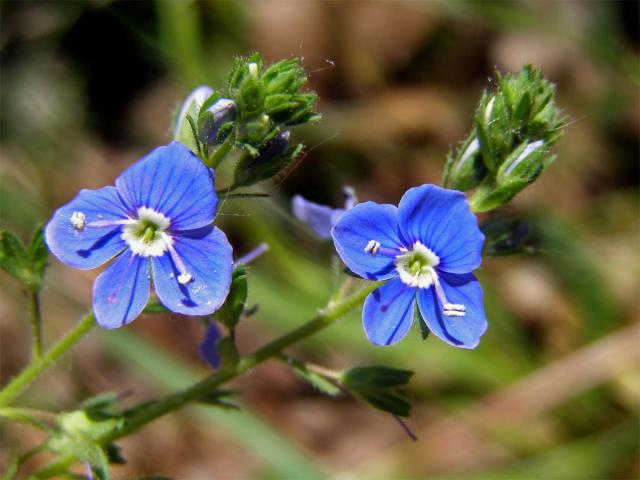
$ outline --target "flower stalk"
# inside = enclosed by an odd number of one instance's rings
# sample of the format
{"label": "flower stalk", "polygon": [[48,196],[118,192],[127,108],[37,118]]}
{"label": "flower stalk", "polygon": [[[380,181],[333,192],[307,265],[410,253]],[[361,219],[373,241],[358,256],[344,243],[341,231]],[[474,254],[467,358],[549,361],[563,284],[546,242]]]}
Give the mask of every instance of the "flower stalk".
{"label": "flower stalk", "polygon": [[79,323],[39,358],[35,359],[18,375],[11,380],[0,392],[0,407],[8,406],[21,394],[45,371],[53,365],[83,337],[96,325],[93,311],[84,317]]}
{"label": "flower stalk", "polygon": [[[242,359],[231,368],[224,369],[209,376],[197,383],[187,388],[170,394],[157,401],[150,403],[147,408],[134,407],[129,410],[136,412],[127,418],[122,428],[114,430],[97,438],[96,442],[102,445],[107,445],[138,430],[150,422],[201,398],[226,383],[244,374],[266,360],[280,355],[286,348],[328,327],[361,304],[368,295],[382,284],[379,282],[370,282],[341,301],[322,310],[313,318],[298,328],[273,340]],[[62,473],[77,460],[73,455],[68,455],[33,473],[33,478],[49,478]]]}

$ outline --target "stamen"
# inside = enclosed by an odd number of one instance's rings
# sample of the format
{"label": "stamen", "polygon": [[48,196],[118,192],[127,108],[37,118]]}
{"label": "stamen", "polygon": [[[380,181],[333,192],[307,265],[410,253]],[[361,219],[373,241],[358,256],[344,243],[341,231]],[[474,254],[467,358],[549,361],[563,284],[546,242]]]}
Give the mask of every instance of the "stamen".
{"label": "stamen", "polygon": [[70,221],[72,225],[75,229],[79,231],[83,231],[85,229],[86,221],[86,217],[84,213],[80,211],[74,211],[70,217]]}
{"label": "stamen", "polygon": [[87,227],[98,228],[132,224],[136,222],[134,219],[121,219],[119,220],[98,220],[90,222],[86,224]]}
{"label": "stamen", "polygon": [[175,265],[179,270],[180,274],[177,279],[180,284],[185,285],[189,283],[193,279],[192,275],[188,272],[184,263],[173,246],[173,240],[170,236],[163,232],[161,235],[168,249],[172,259]]}
{"label": "stamen", "polygon": [[450,303],[447,299],[444,291],[441,286],[436,272],[433,270],[431,274],[436,294],[443,306],[443,315],[451,317],[462,317],[466,315],[466,307],[462,304],[456,304]]}
{"label": "stamen", "polygon": [[374,240],[370,240],[365,247],[364,250],[365,253],[369,253],[374,256],[376,256],[381,247],[381,245],[379,241]]}

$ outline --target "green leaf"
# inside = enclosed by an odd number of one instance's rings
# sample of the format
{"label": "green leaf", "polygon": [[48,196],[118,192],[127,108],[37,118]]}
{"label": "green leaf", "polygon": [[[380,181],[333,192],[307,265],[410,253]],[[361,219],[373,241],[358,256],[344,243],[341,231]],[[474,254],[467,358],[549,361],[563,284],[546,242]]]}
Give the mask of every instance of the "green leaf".
{"label": "green leaf", "polygon": [[49,253],[44,238],[44,227],[41,223],[36,229],[29,244],[28,252],[31,263],[31,271],[38,279],[39,285],[41,285],[44,271],[48,264],[48,259]]}
{"label": "green leaf", "polygon": [[406,385],[414,373],[411,371],[382,366],[371,366],[369,367],[357,367],[341,372],[339,378],[342,385],[357,396],[363,399],[376,408],[398,416],[408,416],[412,405],[394,391],[394,387]]}
{"label": "green leaf", "polygon": [[341,372],[340,377],[341,383],[350,388],[357,388],[361,387],[374,388],[385,388],[398,386],[407,384],[413,374],[412,371],[383,366],[369,366],[367,367],[357,367]]}
{"label": "green leaf", "polygon": [[29,257],[20,239],[7,230],[0,229],[0,267],[20,282],[24,284],[28,282],[30,277],[30,270]]}
{"label": "green leaf", "polygon": [[230,289],[229,293],[223,305],[216,314],[218,319],[230,329],[234,329],[245,309],[248,292],[247,269],[246,265],[237,265],[233,272]]}
{"label": "green leaf", "polygon": [[28,246],[25,247],[19,238],[7,230],[0,229],[0,267],[12,276],[30,290],[37,292],[41,287],[44,271],[47,265],[48,257],[48,252],[44,241],[43,228],[40,224],[36,229]]}
{"label": "green leaf", "polygon": [[314,371],[308,369],[304,362],[293,358],[289,358],[288,363],[297,375],[322,393],[335,397],[341,394],[341,390],[337,386],[325,377]]}

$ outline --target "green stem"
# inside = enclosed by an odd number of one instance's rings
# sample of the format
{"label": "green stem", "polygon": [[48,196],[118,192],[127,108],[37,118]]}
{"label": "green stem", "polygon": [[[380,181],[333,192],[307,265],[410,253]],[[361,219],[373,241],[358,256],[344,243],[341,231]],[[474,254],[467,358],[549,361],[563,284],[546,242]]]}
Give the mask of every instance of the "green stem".
{"label": "green stem", "polygon": [[89,313],[71,330],[61,339],[40,357],[34,360],[19,374],[10,381],[0,392],[0,407],[7,406],[27,388],[42,373],[55,363],[58,359],[74,346],[81,338],[93,328],[95,321],[93,313]]}
{"label": "green stem", "polygon": [[29,289],[27,293],[29,297],[29,309],[30,321],[32,329],[33,343],[33,358],[40,359],[42,355],[41,325],[41,313],[39,299],[39,295],[37,291]]}
{"label": "green stem", "polygon": [[[103,445],[107,445],[116,440],[136,431],[148,423],[191,402],[196,400],[213,391],[221,385],[245,373],[266,360],[279,354],[286,348],[301,340],[310,336],[331,325],[362,303],[367,296],[380,286],[380,282],[371,282],[351,295],[319,312],[314,318],[296,329],[273,340],[239,361],[235,366],[212,374],[201,381],[183,390],[178,391],[150,404],[147,408],[141,409],[133,407],[134,414],[128,418],[123,428],[97,438],[96,441]],[[68,455],[50,464],[34,474],[34,478],[47,478],[64,472],[72,464],[77,460],[74,456]]]}

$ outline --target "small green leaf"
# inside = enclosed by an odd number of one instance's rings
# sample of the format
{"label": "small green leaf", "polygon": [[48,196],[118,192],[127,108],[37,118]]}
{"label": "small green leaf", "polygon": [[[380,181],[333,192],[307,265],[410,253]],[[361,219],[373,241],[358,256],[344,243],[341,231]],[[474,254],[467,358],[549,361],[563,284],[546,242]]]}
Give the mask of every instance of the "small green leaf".
{"label": "small green leaf", "polygon": [[406,385],[414,372],[382,366],[372,366],[370,367],[357,367],[341,372],[339,379],[344,387],[376,408],[400,416],[408,416],[412,405],[394,391],[394,387]]}
{"label": "small green leaf", "polygon": [[301,361],[290,357],[287,361],[297,375],[322,393],[335,397],[341,394],[341,390],[336,385],[326,378],[315,371],[309,370],[307,366]]}
{"label": "small green leaf", "polygon": [[30,290],[36,292],[40,289],[45,269],[47,265],[48,253],[44,240],[43,231],[43,227],[39,224],[28,246],[24,246],[20,239],[10,232],[0,228],[0,267],[12,276]]}
{"label": "small green leaf", "polygon": [[356,387],[387,388],[396,386],[406,385],[409,381],[413,373],[412,371],[383,366],[370,366],[366,367],[357,367],[341,372],[340,379],[343,384],[351,388]]}
{"label": "small green leaf", "polygon": [[234,329],[246,307],[248,291],[247,270],[246,266],[242,265],[237,265],[233,272],[230,289],[229,293],[223,305],[218,311],[217,316],[221,322],[231,329]]}
{"label": "small green leaf", "polygon": [[0,417],[8,419],[16,422],[30,425],[47,432],[50,432],[54,429],[42,419],[44,415],[48,414],[48,412],[40,412],[36,410],[10,407],[0,408]]}

